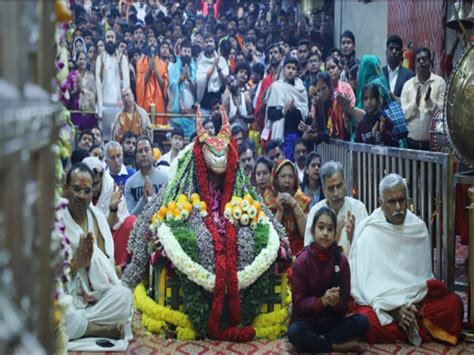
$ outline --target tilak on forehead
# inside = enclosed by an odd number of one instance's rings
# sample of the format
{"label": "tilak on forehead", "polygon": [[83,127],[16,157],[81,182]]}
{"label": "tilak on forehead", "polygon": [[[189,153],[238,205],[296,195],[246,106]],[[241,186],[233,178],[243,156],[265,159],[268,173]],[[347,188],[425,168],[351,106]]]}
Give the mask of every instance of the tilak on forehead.
{"label": "tilak on forehead", "polygon": [[227,164],[227,149],[231,139],[231,132],[227,114],[226,113],[223,106],[220,106],[222,121],[222,126],[217,136],[210,136],[204,128],[203,129],[200,107],[197,108],[196,115],[197,138],[202,145],[203,154],[207,167],[216,173],[221,174],[225,172]]}

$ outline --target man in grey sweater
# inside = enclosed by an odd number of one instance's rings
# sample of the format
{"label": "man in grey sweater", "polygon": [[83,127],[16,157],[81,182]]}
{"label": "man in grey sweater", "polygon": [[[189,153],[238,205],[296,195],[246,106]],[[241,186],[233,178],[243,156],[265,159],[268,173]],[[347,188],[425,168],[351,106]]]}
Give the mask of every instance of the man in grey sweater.
{"label": "man in grey sweater", "polygon": [[161,171],[153,167],[154,160],[153,155],[153,149],[151,141],[148,136],[142,136],[137,139],[135,154],[136,165],[139,170],[131,177],[127,181],[125,185],[125,195],[128,211],[132,214],[137,216],[142,212],[143,208],[148,202],[153,195],[157,193],[160,188],[168,182],[168,176]]}

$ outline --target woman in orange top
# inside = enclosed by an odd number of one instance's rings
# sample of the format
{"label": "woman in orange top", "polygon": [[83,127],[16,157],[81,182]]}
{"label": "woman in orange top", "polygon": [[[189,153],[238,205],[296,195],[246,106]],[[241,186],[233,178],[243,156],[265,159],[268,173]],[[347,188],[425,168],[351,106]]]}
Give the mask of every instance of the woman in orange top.
{"label": "woman in orange top", "polygon": [[297,171],[293,163],[287,159],[281,161],[277,161],[273,167],[272,172],[271,182],[265,194],[264,200],[266,205],[275,215],[275,217],[285,228],[289,237],[290,248],[293,255],[297,255],[304,246],[304,238],[306,223],[306,218],[309,208],[310,198],[305,195],[299,187]]}

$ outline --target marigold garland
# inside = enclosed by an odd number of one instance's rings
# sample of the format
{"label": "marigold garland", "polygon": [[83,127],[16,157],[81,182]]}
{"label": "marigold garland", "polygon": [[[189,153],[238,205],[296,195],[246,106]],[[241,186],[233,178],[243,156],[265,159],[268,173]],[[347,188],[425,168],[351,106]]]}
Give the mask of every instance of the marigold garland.
{"label": "marigold garland", "polygon": [[161,320],[176,326],[179,326],[185,328],[192,328],[192,324],[189,319],[187,315],[181,312],[169,309],[169,308],[159,305],[152,300],[146,293],[145,288],[143,284],[139,284],[134,291],[134,303],[138,310],[145,314],[149,317],[155,320]]}
{"label": "marigold garland", "polygon": [[[134,291],[134,303],[138,310],[142,312],[142,325],[150,332],[159,334],[164,332],[167,327],[167,323],[176,326],[177,339],[182,340],[194,340],[198,335],[192,326],[187,315],[181,312],[172,310],[166,307],[159,305],[149,297],[147,296],[145,288],[143,284],[139,284]],[[257,338],[261,338],[274,340],[286,333],[289,320],[289,316],[288,307],[283,308],[269,313],[258,315],[252,324]],[[283,305],[288,304],[288,300],[292,301],[289,295],[284,301]]]}
{"label": "marigold garland", "polygon": [[287,332],[288,327],[287,323],[283,325],[278,325],[262,328],[255,328],[257,338],[262,338],[270,340],[275,340],[281,337]]}
{"label": "marigold garland", "polygon": [[164,329],[166,328],[166,324],[165,322],[160,320],[156,320],[149,316],[145,313],[143,313],[142,316],[141,320],[142,326],[150,332],[153,333],[157,334],[161,334]]}
{"label": "marigold garland", "polygon": [[194,330],[189,328],[177,327],[176,332],[177,330],[177,338],[180,340],[187,341],[196,339],[197,334]]}

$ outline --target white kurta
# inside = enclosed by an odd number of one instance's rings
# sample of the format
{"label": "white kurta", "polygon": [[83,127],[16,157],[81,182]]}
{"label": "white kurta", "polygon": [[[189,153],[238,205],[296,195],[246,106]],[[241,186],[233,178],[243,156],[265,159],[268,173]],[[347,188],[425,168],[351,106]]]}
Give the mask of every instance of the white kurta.
{"label": "white kurta", "polygon": [[112,56],[105,52],[97,57],[95,72],[98,102],[98,115],[102,118],[102,109],[104,104],[109,105],[116,105],[122,102],[121,97],[121,89],[125,87],[130,87],[128,60],[125,55],[114,55]]}
{"label": "white kurta", "polygon": [[383,210],[378,208],[356,228],[356,232],[353,244],[349,254],[349,260],[351,272],[351,293],[354,299],[358,304],[372,306],[382,326],[392,323],[393,319],[387,312],[398,308],[404,305],[417,303],[423,300],[427,293],[427,281],[434,278],[431,261],[431,247],[428,231],[424,222],[408,210],[403,225],[394,225],[387,222]]}
{"label": "white kurta", "polygon": [[[90,321],[102,325],[114,325],[125,324],[131,316],[132,306],[132,294],[130,290],[122,285],[116,274],[114,264],[114,248],[112,236],[105,216],[94,206],[90,204],[87,213],[89,231],[93,232],[94,216],[104,241],[105,253],[99,248],[94,237],[93,255],[89,269],[82,268],[78,269],[67,286],[67,293],[72,296],[73,300],[66,313],[66,320],[67,332],[70,339],[76,339],[83,336]],[[65,232],[70,241],[73,255],[76,253],[81,235],[86,235],[87,231],[83,230],[73,219],[68,209],[64,209],[62,215],[66,228]]]}
{"label": "white kurta", "polygon": [[[341,223],[342,219],[347,217],[349,210],[355,218],[355,229],[368,215],[368,213],[365,205],[359,200],[346,196],[343,206],[340,209],[337,214],[337,219],[338,223]],[[313,237],[311,234],[311,226],[316,212],[322,207],[329,207],[325,199],[324,199],[313,206],[308,214],[306,224],[304,242],[305,246],[309,245],[313,241]],[[344,227],[341,233],[341,237],[338,243],[343,249],[344,254],[348,254],[351,247],[351,242],[347,239],[346,227]]]}

